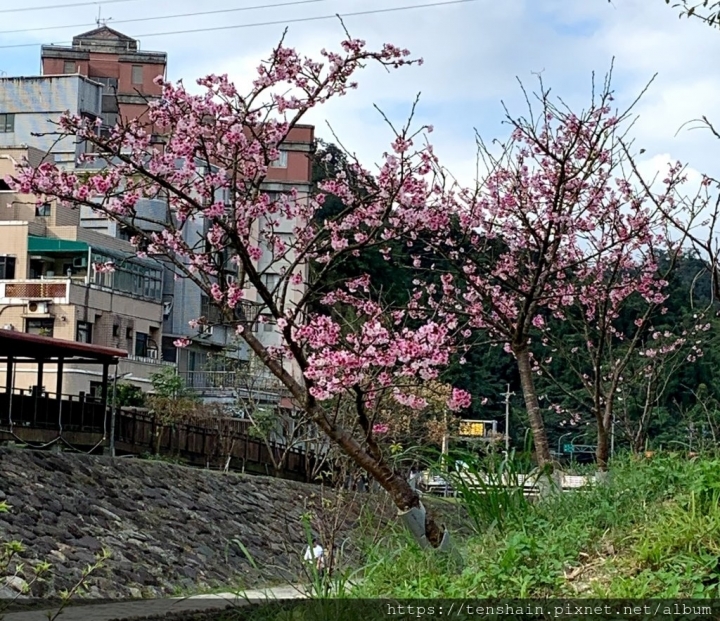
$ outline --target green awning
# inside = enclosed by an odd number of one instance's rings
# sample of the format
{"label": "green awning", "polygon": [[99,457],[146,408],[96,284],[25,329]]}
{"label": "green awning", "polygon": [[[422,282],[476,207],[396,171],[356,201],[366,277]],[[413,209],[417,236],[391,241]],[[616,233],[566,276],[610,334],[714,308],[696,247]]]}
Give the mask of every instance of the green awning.
{"label": "green awning", "polygon": [[59,239],[34,236],[28,236],[28,254],[54,254],[65,253],[70,254],[87,253],[88,249],[88,244],[84,242]]}

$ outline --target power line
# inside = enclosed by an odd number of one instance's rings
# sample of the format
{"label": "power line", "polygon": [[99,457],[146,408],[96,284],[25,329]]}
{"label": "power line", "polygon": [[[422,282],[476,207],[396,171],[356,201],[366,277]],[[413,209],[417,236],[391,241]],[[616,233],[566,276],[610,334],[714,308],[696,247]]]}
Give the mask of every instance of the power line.
{"label": "power line", "polygon": [[365,15],[387,13],[421,8],[425,8],[473,2],[478,0],[445,0],[426,4],[363,11],[313,17],[292,19],[258,23],[229,26],[222,26],[188,30],[157,33],[142,34],[133,36],[139,38],[146,38],[160,36],[164,36],[226,30],[275,25],[282,25],[290,23],[295,23],[315,21]]}
{"label": "power line", "polygon": [[87,2],[87,1],[71,3],[40,6],[34,7],[27,7],[8,9],[0,9],[0,13],[8,13],[23,12],[43,10],[49,10],[85,6],[93,6],[105,4],[118,3],[137,1],[139,0],[96,0],[92,2]]}
{"label": "power line", "polygon": [[[201,16],[246,11],[306,4],[324,2],[329,0],[293,0],[293,1],[271,4],[267,4],[236,8],[169,15],[155,16],[121,20],[110,20],[114,24],[136,23],[139,22]],[[50,26],[34,28],[0,31],[0,35],[7,34],[18,34],[22,33],[75,28],[83,28],[95,25],[90,23],[68,25]],[[124,1],[132,1],[130,0],[121,0]]]}
{"label": "power line", "polygon": [[[471,3],[479,0],[445,0],[439,2],[382,9],[342,13],[330,15],[291,19],[226,26],[222,26],[155,33],[135,34],[130,36],[138,39],[155,37],[218,31],[277,25],[285,25],[293,23],[300,23],[333,19],[376,14],[382,14],[417,9]],[[0,49],[4,49],[36,46],[40,43],[0,45]]]}

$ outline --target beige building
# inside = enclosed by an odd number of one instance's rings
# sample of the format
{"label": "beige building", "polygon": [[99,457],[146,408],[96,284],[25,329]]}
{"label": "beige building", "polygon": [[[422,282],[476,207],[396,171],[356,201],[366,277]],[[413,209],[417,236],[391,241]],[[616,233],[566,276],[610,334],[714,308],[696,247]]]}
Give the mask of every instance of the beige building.
{"label": "beige building", "polygon": [[[33,195],[23,195],[12,191],[4,181],[0,181],[0,328],[20,331],[125,350],[130,354],[117,368],[121,379],[149,390],[151,374],[161,369],[161,353],[163,314],[162,293],[163,267],[155,261],[139,259],[130,243],[80,227],[80,210],[40,201]],[[99,371],[79,366],[66,368],[63,390],[66,394],[90,393],[96,390],[100,382]],[[33,166],[41,163],[44,153],[36,149],[24,146],[0,148],[0,180],[13,173],[18,162],[25,156]],[[15,387],[28,389],[34,382],[34,372],[17,367]],[[109,262],[114,265],[114,272],[97,271],[92,266]],[[44,372],[51,377],[54,371],[51,365]],[[53,378],[48,376],[48,386],[55,386]]]}

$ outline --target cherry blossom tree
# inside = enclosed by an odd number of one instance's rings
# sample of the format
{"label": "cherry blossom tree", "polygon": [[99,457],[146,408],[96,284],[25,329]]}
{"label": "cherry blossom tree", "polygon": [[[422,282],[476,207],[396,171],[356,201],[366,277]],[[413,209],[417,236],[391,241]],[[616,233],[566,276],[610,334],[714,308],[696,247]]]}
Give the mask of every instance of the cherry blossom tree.
{"label": "cherry blossom tree", "polygon": [[[662,281],[656,280],[654,259],[637,257],[650,243],[657,243],[664,230],[658,205],[672,208],[672,196],[682,177],[679,169],[672,169],[659,196],[643,185],[631,183],[633,175],[625,140],[631,121],[632,105],[623,111],[614,110],[609,74],[598,94],[594,93],[589,108],[579,113],[552,99],[541,81],[536,106],[526,97],[529,116],[505,118],[512,131],[509,141],[494,149],[478,138],[481,163],[486,171],[473,188],[456,188],[452,195],[453,217],[428,219],[428,229],[442,221],[442,228],[436,228],[435,250],[447,257],[452,268],[443,276],[441,290],[429,289],[429,301],[464,326],[462,336],[469,337],[472,329],[481,329],[516,360],[539,466],[551,466],[551,454],[536,388],[543,334],[551,318],[564,322],[570,308],[582,303],[586,312],[597,318],[603,297],[611,305],[596,327],[602,335],[609,332],[620,301],[635,290],[654,304],[661,302]],[[609,289],[603,290],[606,275],[615,269],[620,272],[609,280]],[[419,290],[415,300],[426,299]]]}
{"label": "cherry blossom tree", "polygon": [[[395,138],[374,175],[354,162],[352,184],[343,172],[324,182],[319,196],[302,196],[295,190],[272,198],[264,189],[269,167],[279,156],[279,149],[310,110],[357,87],[355,73],[370,62],[392,69],[421,62],[409,59],[409,52],[388,44],[371,52],[361,40],[347,38],[338,52],[323,50],[320,61],[302,57],[281,42],[259,67],[251,88],[243,94],[224,76],[211,75],[198,81],[202,94],[192,94],[182,85],[159,80],[163,96],[150,103],[148,118],[117,125],[107,133],[83,118],[65,115],[57,128],[58,140],[69,136],[93,146],[95,153],[84,157],[79,170],[62,170],[48,162],[36,168],[25,166],[13,182],[17,187],[74,207],[86,206],[127,227],[139,255],[157,258],[171,265],[177,276],[192,281],[215,303],[224,325],[232,326],[266,368],[286,387],[296,405],[337,446],[388,492],[422,546],[445,547],[450,536],[431,518],[404,477],[393,470],[373,432],[380,405],[388,395],[405,407],[424,408],[425,400],[406,387],[437,378],[450,359],[455,322],[428,316],[409,325],[407,309],[388,309],[372,299],[369,274],[340,283],[316,300],[323,274],[348,256],[372,247],[386,248],[388,243],[421,228],[425,207],[444,204],[445,196],[434,173],[437,161],[430,146],[412,148],[412,139],[430,128],[413,131],[408,124]],[[251,328],[257,315],[275,320],[283,340],[279,347],[265,347]],[[167,204],[167,219],[153,220],[138,207],[142,199],[163,199]],[[341,199],[346,209],[318,223],[314,218],[329,193]],[[447,404],[452,410],[468,406],[471,397],[461,390],[452,390]],[[205,236],[195,239],[184,234],[187,224],[204,222]],[[240,277],[235,283],[222,277],[230,263]],[[354,414],[350,425],[336,413],[350,408]],[[281,275],[272,285],[262,276],[272,272]],[[152,125],[160,135],[162,144],[146,130]],[[198,317],[192,325],[209,324],[209,317]],[[342,321],[350,308],[357,321]],[[113,265],[94,265],[95,270],[113,270]]]}
{"label": "cherry blossom tree", "polygon": [[[696,18],[701,20],[711,27],[720,25],[720,2],[716,0],[702,0],[699,2],[695,0],[676,0],[671,7],[675,9],[680,8],[680,13],[679,17]],[[666,4],[670,4],[670,0],[665,0]]]}
{"label": "cherry blossom tree", "polygon": [[[555,402],[552,406],[559,414],[566,413],[571,421],[583,416],[577,412],[588,412],[595,421],[597,432],[596,462],[600,471],[607,471],[612,425],[619,407],[625,428],[629,425],[638,395],[643,395],[637,429],[645,431],[650,416],[682,361],[691,362],[702,355],[699,339],[710,325],[703,322],[704,312],[695,315],[684,325],[669,325],[664,321],[669,280],[682,247],[679,243],[670,255],[662,251],[667,240],[664,234],[657,234],[665,229],[663,215],[656,211],[652,218],[636,219],[633,239],[615,247],[581,275],[573,275],[578,291],[573,304],[564,309],[562,326],[551,319],[541,331],[544,354],[538,358],[538,368],[565,397],[570,409]],[[567,383],[567,369],[575,377],[575,382]]]}

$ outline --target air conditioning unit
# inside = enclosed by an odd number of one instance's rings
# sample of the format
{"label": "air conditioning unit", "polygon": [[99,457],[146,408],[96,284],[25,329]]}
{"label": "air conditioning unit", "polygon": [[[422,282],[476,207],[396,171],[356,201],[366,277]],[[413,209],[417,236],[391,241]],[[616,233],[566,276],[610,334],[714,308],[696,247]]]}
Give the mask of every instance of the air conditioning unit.
{"label": "air conditioning unit", "polygon": [[204,325],[200,325],[198,328],[198,335],[202,337],[208,337],[213,335],[213,326]]}
{"label": "air conditioning unit", "polygon": [[27,310],[28,314],[48,314],[49,308],[49,303],[45,301],[38,302],[34,301],[28,303]]}
{"label": "air conditioning unit", "polygon": [[74,268],[86,268],[87,266],[87,257],[83,256],[84,257],[75,257],[73,260],[72,264]]}

